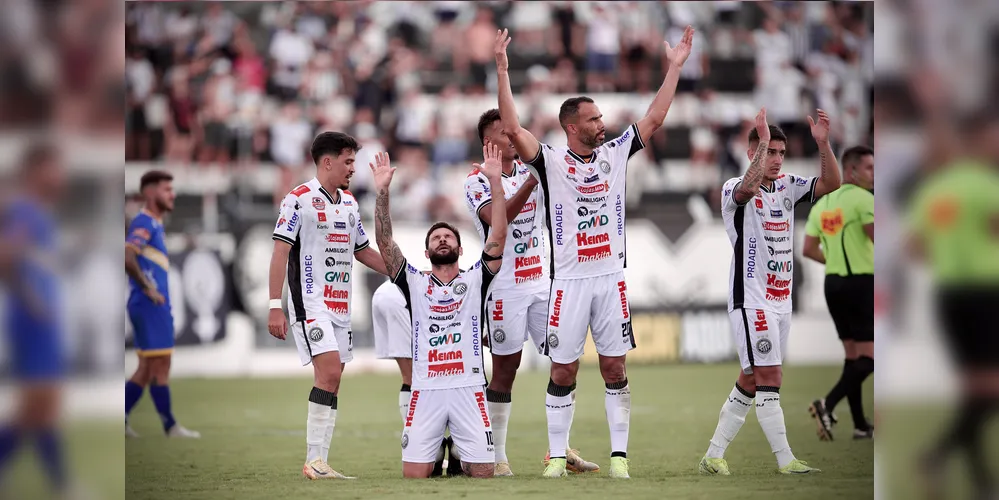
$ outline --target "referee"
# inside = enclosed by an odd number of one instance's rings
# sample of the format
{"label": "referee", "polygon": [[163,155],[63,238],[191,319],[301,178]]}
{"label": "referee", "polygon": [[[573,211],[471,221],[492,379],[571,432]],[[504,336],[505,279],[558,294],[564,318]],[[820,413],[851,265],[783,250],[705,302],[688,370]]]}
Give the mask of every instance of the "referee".
{"label": "referee", "polygon": [[874,167],[873,150],[866,146],[854,146],[844,152],[841,163],[844,170],[842,187],[818,200],[809,214],[803,252],[804,256],[824,264],[826,275],[824,287],[827,304],[845,351],[845,362],[841,377],[825,398],[814,400],[808,411],[816,421],[820,439],[828,442],[833,439],[831,428],[835,421],[832,413],[836,406],[844,397],[848,399],[854,424],[854,439],[873,438],[873,427],[865,417],[862,399],[862,384],[874,370],[873,314],[874,296],[874,197],[873,193]]}

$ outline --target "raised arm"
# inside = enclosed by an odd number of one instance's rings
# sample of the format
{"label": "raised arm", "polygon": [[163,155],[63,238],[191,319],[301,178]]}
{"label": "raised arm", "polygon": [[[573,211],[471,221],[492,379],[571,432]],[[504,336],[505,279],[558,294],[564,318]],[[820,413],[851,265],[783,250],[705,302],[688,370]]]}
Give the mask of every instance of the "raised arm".
{"label": "raised arm", "polygon": [[508,223],[506,217],[506,202],[502,182],[502,173],[501,154],[498,146],[492,143],[487,143],[483,148],[484,161],[482,165],[477,164],[473,166],[480,169],[490,182],[491,204],[491,220],[495,222],[484,245],[483,252],[494,259],[484,263],[494,275],[499,271],[502,261],[502,256],[506,241]]}
{"label": "raised arm", "polygon": [[389,189],[395,168],[390,166],[390,160],[387,152],[376,153],[375,164],[369,164],[372,170],[374,178],[376,193],[375,222],[376,226],[376,242],[378,247],[388,275],[393,278],[398,275],[405,261],[400,248],[392,237],[392,227],[389,203]]}
{"label": "raised arm", "polygon": [[765,106],[756,116],[756,129],[759,136],[759,143],[753,157],[753,159],[742,180],[736,188],[733,196],[736,202],[741,205],[746,203],[754,197],[759,191],[764,176],[766,159],[767,159],[770,139],[770,132],[766,117]]}
{"label": "raised arm", "polygon": [[[538,184],[537,178],[532,175],[524,182],[513,197],[506,201],[506,222],[511,222],[519,216],[524,205]],[[493,214],[493,210],[480,210],[479,215],[480,219],[488,226],[492,227]]]}
{"label": "raised arm", "polygon": [[506,49],[512,39],[508,35],[508,30],[497,31],[494,47],[497,68],[498,102],[503,129],[510,138],[523,161],[531,162],[540,155],[540,142],[527,130],[521,127],[517,114],[508,72],[509,64]]}
{"label": "raised arm", "polygon": [[676,47],[671,47],[668,41],[664,41],[666,55],[669,61],[669,68],[662,84],[658,91],[645,116],[637,122],[639,135],[643,144],[647,144],[651,137],[663,124],[675,94],[680,75],[680,71],[685,61],[690,55],[694,30],[691,26],[687,26],[680,41]]}
{"label": "raised arm", "polygon": [[839,188],[841,184],[841,177],[839,164],[829,142],[830,119],[825,111],[817,109],[818,122],[814,121],[811,116],[807,117],[813,137],[818,144],[820,156],[820,175],[815,184],[814,198],[816,199]]}

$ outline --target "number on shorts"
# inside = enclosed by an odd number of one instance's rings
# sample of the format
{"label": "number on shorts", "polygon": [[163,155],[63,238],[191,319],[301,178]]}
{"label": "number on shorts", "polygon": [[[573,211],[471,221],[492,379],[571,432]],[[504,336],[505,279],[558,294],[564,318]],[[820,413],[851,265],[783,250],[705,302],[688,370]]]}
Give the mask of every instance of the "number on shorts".
{"label": "number on shorts", "polygon": [[628,322],[622,323],[622,338],[630,340],[633,334],[631,321],[629,320]]}
{"label": "number on shorts", "polygon": [[348,331],[348,346],[352,346],[352,331]]}
{"label": "number on shorts", "polygon": [[489,446],[493,446],[493,438],[492,431],[485,431],[486,438],[488,447]]}

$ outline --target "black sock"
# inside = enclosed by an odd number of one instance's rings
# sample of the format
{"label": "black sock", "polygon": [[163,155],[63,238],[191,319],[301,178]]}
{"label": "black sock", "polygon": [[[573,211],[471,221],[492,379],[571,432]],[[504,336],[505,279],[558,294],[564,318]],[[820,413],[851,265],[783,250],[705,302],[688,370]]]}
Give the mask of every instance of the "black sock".
{"label": "black sock", "polygon": [[867,431],[869,426],[864,412],[862,390],[864,382],[874,371],[874,359],[866,356],[861,356],[854,363],[853,369],[856,373],[856,379],[853,385],[848,391],[847,396],[855,429]]}
{"label": "black sock", "polygon": [[981,449],[983,430],[993,413],[996,405],[992,399],[974,398],[965,401],[965,402],[950,434],[952,438],[952,447],[964,447],[968,455],[968,462],[972,481],[978,491],[986,491],[991,490],[994,480]]}
{"label": "black sock", "polygon": [[831,413],[842,398],[847,396],[850,387],[849,380],[853,372],[853,368],[856,360],[846,359],[844,365],[840,378],[836,384],[825,397],[825,407],[826,411]]}

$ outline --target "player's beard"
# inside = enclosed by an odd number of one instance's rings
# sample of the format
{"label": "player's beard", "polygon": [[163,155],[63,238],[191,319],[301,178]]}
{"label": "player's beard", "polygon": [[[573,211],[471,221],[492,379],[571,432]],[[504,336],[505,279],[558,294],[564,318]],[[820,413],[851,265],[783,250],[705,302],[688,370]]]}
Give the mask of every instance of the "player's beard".
{"label": "player's beard", "polygon": [[585,140],[581,138],[581,142],[588,147],[592,148],[596,148],[600,146],[602,142],[598,138],[600,133],[596,132],[593,136],[587,137],[586,136]]}
{"label": "player's beard", "polygon": [[173,207],[169,205],[167,201],[161,199],[157,199],[155,203],[156,203],[157,208],[161,213],[170,212],[172,211]]}
{"label": "player's beard", "polygon": [[458,262],[458,254],[456,249],[448,247],[446,251],[442,252],[431,252],[430,257],[431,265],[436,266],[450,265]]}

